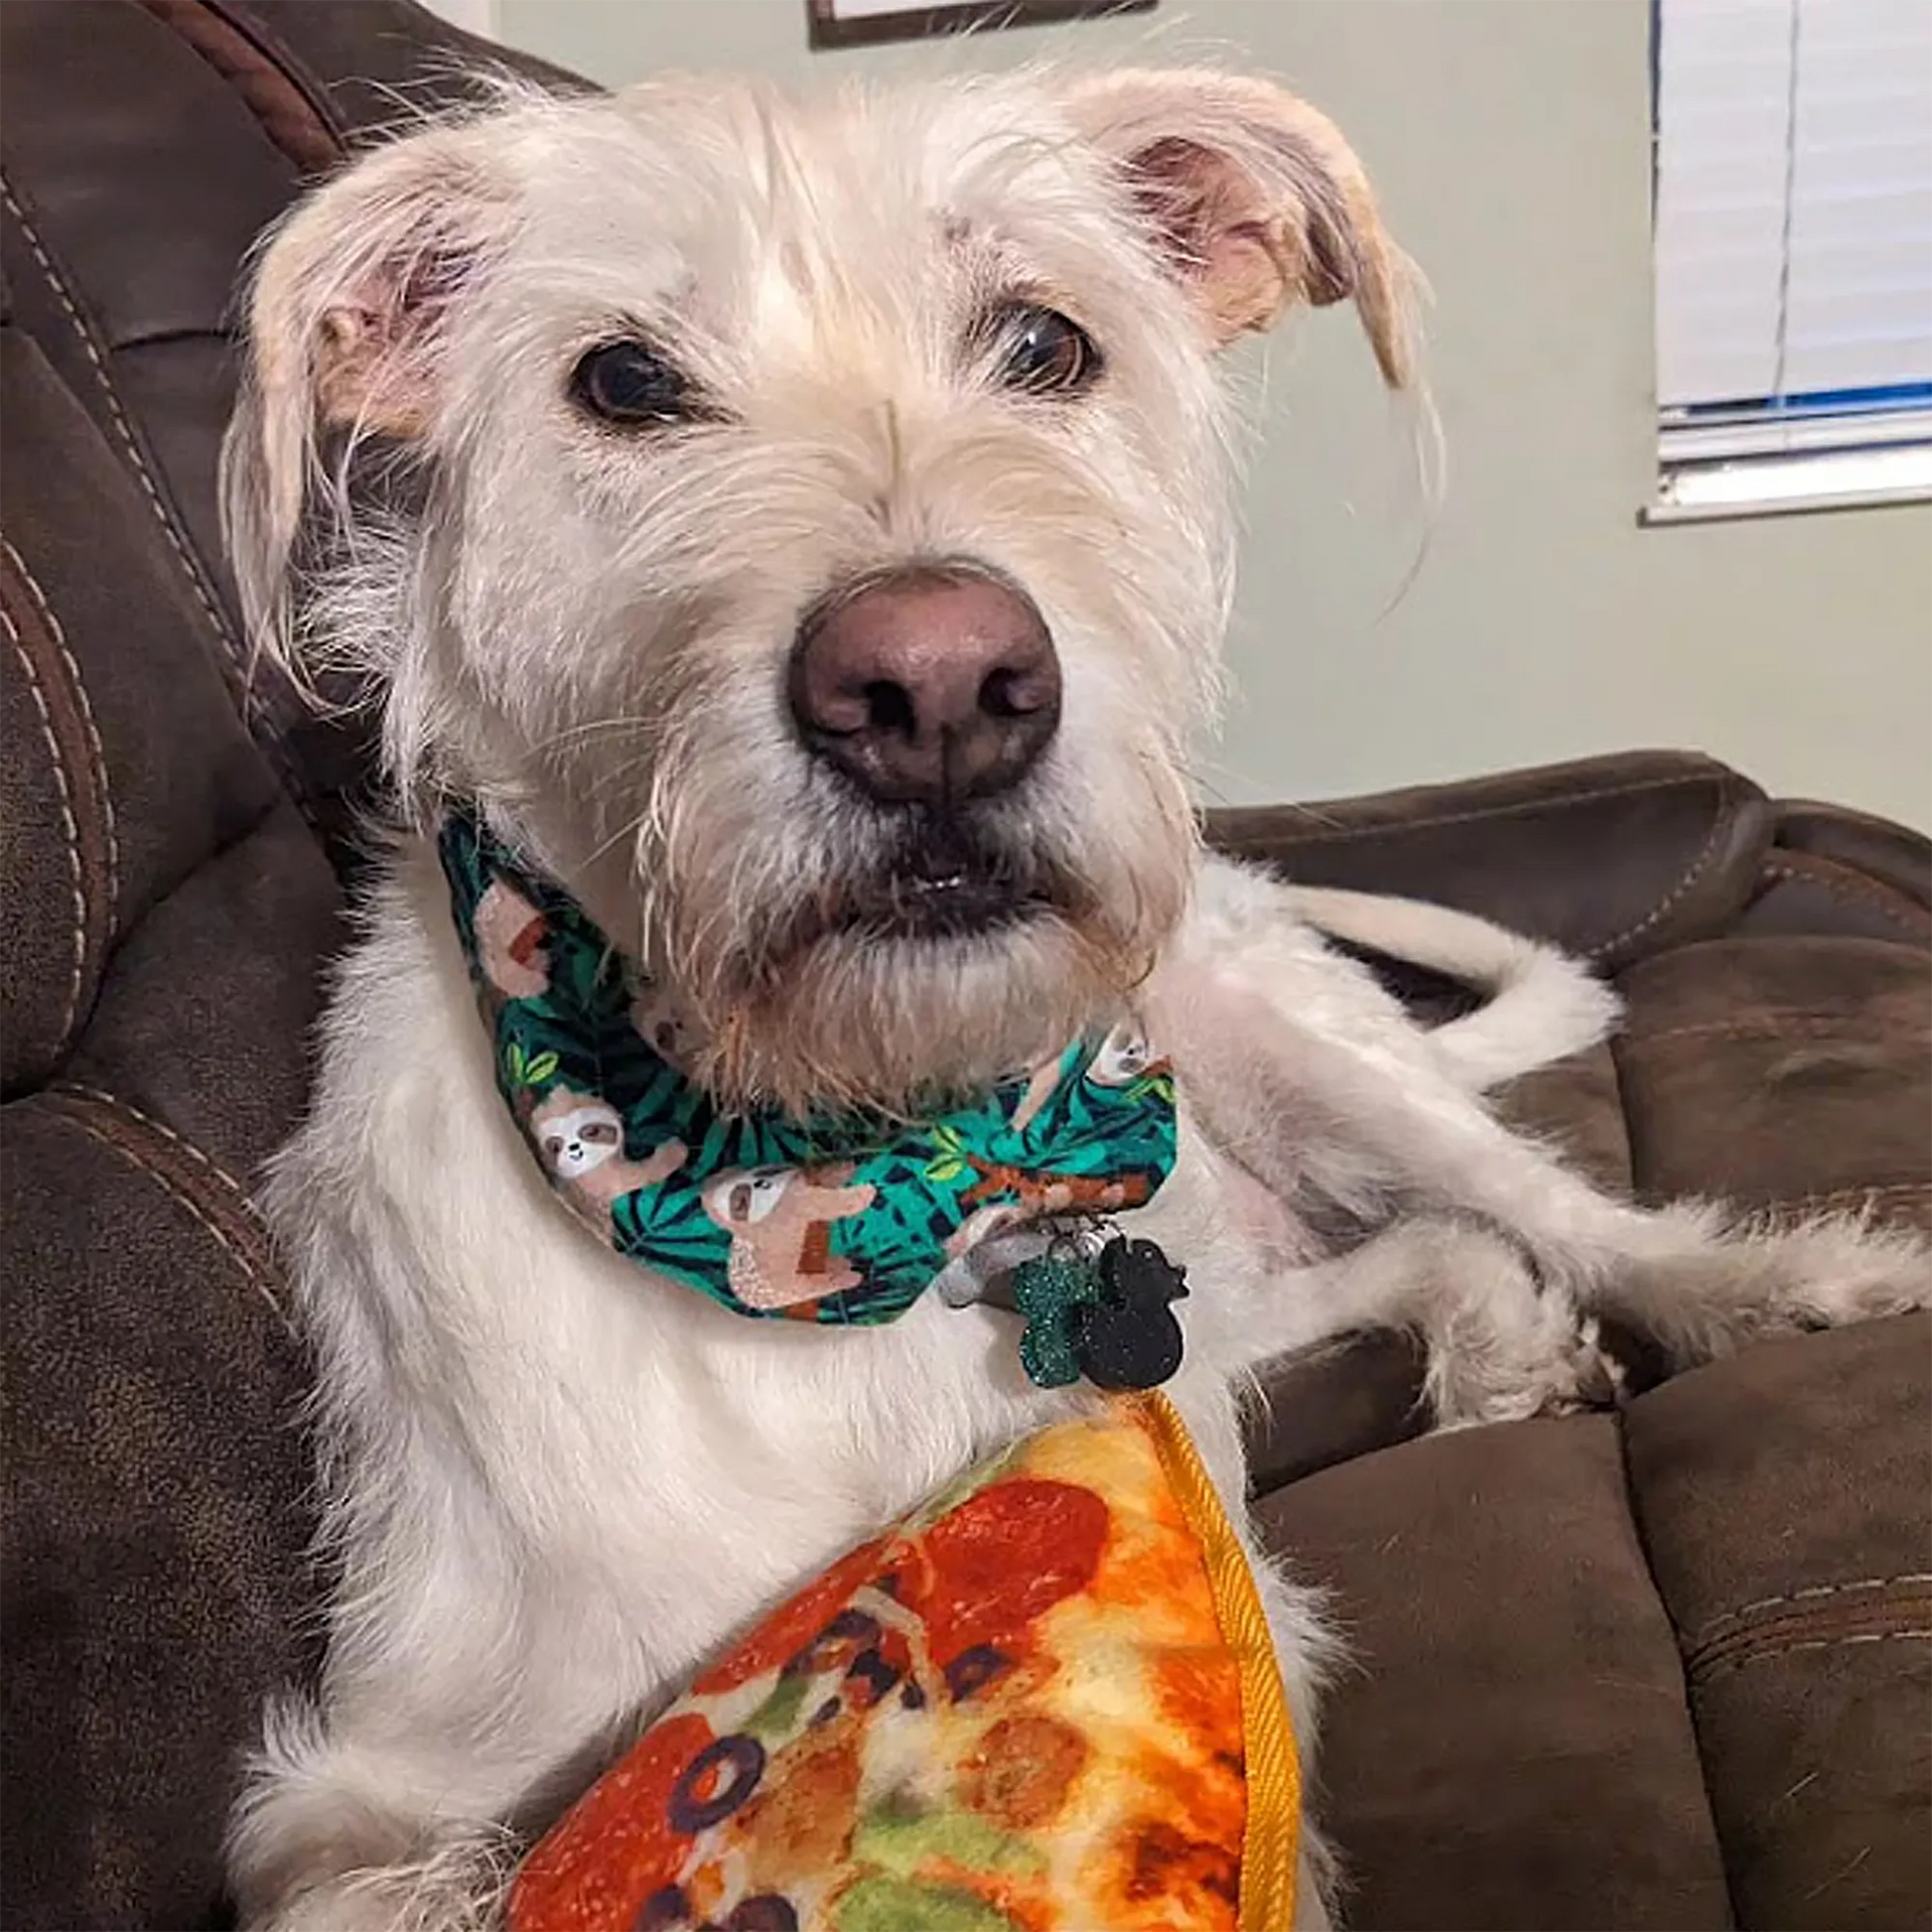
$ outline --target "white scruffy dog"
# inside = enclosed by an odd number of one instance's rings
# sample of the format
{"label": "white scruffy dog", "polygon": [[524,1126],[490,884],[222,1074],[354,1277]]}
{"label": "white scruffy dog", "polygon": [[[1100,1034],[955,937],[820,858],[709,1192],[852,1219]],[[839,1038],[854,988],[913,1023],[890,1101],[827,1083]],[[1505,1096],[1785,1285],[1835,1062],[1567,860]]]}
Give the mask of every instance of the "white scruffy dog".
{"label": "white scruffy dog", "polygon": [[[1096,1399],[1026,1380],[1010,1314],[928,1294],[894,1324],[854,1331],[743,1318],[622,1259],[560,1203],[503,1104],[427,831],[457,799],[584,905],[674,1010],[689,1066],[719,1098],[907,1106],[933,1089],[980,1091],[1129,1007],[1177,1065],[1179,1165],[1133,1224],[1188,1268],[1185,1358],[1170,1389],[1233,1513],[1244,1497],[1236,1397],[1260,1362],[1355,1327],[1398,1323],[1426,1339],[1438,1416],[1457,1423],[1574,1404],[1597,1313],[1646,1331],[1677,1364],[1725,1352],[1757,1329],[1854,1319],[1926,1300],[1924,1255],[1843,1225],[1732,1239],[1705,1209],[1645,1213],[1606,1198],[1491,1119],[1479,1090],[1601,1035],[1611,1002],[1564,962],[1469,919],[1288,888],[1201,856],[1183,762],[1215,689],[1230,566],[1227,435],[1213,351],[1297,305],[1354,301],[1388,381],[1408,379],[1402,273],[1359,166],[1328,120],[1271,83],[1191,70],[955,81],[799,101],[740,80],[672,80],[607,99],[509,98],[365,157],[298,208],[263,253],[249,316],[249,377],[226,457],[231,543],[253,626],[266,643],[363,673],[379,691],[387,768],[408,822],[335,987],[312,1122],[280,1161],[270,1201],[315,1341],[336,1587],[321,1699],[277,1709],[232,1831],[232,1871],[248,1925],[326,1932],[487,1923],[512,1834],[541,1820],[617,1734],[763,1609],[991,1449]],[[1315,923],[1487,982],[1491,1008],[1430,1035],[1316,934]],[[1304,1751],[1326,1644],[1311,1594],[1270,1575],[1266,1596]],[[1305,1831],[1304,1923],[1326,1923],[1319,1839]]]}

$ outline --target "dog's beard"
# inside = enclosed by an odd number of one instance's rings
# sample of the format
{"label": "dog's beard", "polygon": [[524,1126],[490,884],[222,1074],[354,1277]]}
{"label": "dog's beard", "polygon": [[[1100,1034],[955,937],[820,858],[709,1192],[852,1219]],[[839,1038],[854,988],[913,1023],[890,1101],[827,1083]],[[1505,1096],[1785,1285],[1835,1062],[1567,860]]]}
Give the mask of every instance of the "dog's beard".
{"label": "dog's beard", "polygon": [[986,936],[883,940],[858,928],[825,936],[718,1016],[703,1019],[706,1042],[694,1071],[710,1089],[729,1102],[770,1101],[797,1115],[818,1106],[869,1109],[914,1117],[945,1097],[978,1092],[1053,1056],[1076,1035],[1125,1006],[1148,965],[1056,914],[1037,913]]}
{"label": "dog's beard", "polygon": [[1113,1024],[1132,1002],[1185,899],[1186,868],[1173,864],[1118,894],[1104,894],[1034,842],[995,839],[958,825],[907,821],[867,864],[829,871],[736,946],[705,958],[689,955],[675,989],[695,1022],[689,1071],[725,1104],[774,1103],[795,1114],[832,1106],[913,1116],[945,1096],[978,1092],[1051,1058],[1088,1028]]}

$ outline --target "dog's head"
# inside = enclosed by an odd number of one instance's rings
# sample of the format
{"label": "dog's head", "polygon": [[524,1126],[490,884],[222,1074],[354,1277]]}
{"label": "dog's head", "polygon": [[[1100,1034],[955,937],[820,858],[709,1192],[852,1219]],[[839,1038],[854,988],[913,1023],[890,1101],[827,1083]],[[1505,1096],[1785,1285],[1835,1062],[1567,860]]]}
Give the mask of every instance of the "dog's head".
{"label": "dog's head", "polygon": [[[251,297],[249,377],[225,458],[230,539],[252,625],[269,640],[312,642],[378,680],[391,775],[420,806],[459,793],[561,878],[696,1022],[694,1072],[725,1094],[898,1104],[936,1086],[976,1086],[1048,1055],[1137,983],[1184,906],[1196,853],[1184,750],[1212,701],[1230,575],[1225,423],[1212,364],[1216,348],[1298,304],[1355,300],[1389,381],[1406,377],[1400,270],[1357,163],[1327,120],[1273,85],[1199,71],[976,79],[795,101],[747,82],[665,81],[609,99],[513,99],[471,121],[427,127],[360,161],[299,207],[266,248]],[[378,510],[342,483],[373,445],[415,481]]]}

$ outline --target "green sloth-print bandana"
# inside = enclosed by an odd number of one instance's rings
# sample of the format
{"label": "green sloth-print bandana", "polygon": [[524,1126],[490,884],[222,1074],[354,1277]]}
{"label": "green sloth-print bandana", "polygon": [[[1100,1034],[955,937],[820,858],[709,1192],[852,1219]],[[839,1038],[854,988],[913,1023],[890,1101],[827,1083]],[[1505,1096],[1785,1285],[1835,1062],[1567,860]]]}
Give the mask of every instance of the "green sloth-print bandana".
{"label": "green sloth-print bandana", "polygon": [[726,1114],[672,1062],[676,1030],[657,996],[566,893],[527,871],[467,813],[446,819],[438,842],[459,931],[494,1046],[497,1087],[558,1195],[615,1250],[742,1314],[844,1324],[879,1324],[901,1315],[947,1266],[994,1232],[1035,1221],[1106,1215],[1147,1203],[1168,1177],[1176,1156],[1173,1075],[1131,1025],[1072,1042],[1052,1062],[913,1126],[865,1116],[791,1118],[771,1108]]}

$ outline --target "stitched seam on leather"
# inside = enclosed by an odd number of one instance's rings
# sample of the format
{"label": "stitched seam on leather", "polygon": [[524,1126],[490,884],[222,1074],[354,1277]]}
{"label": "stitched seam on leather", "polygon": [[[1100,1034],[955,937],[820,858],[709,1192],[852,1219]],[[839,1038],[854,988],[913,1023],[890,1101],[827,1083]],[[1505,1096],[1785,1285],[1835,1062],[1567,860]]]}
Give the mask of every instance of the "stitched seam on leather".
{"label": "stitched seam on leather", "polygon": [[118,914],[120,862],[116,816],[102,742],[84,680],[60,620],[44,590],[12,540],[0,534],[0,544],[31,595],[67,671],[88,745],[98,786],[107,859],[107,886],[104,930],[111,937]]}
{"label": "stitched seam on leather", "polygon": [[1633,1045],[1644,1046],[1682,1038],[1777,1038],[1793,1035],[1813,1037],[1834,1036],[1894,1038],[1910,1030],[1863,1015],[1821,1016],[1809,1011],[1780,1014],[1772,1010],[1746,1020],[1700,1022],[1662,1031],[1633,1034],[1627,1037]]}
{"label": "stitched seam on leather", "polygon": [[1719,781],[1717,812],[1705,842],[1683,875],[1642,918],[1589,948],[1586,956],[1593,960],[1602,959],[1654,928],[1691,893],[1708,870],[1735,820],[1738,795],[1734,787]]}
{"label": "stitched seam on leather", "polygon": [[197,1199],[174,1178],[125,1143],[85,1119],[75,1119],[82,1131],[120,1156],[155,1182],[181,1207],[185,1208],[225,1253],[292,1334],[296,1330],[268,1277],[235,1243]]}
{"label": "stitched seam on leather", "polygon": [[[184,8],[165,0],[139,0],[145,9],[225,83],[255,120],[272,147],[304,173],[312,170],[313,159],[285,147],[249,84],[249,73],[224,64],[222,38],[246,48],[301,104],[332,151],[332,159],[340,160],[346,149],[343,127],[325,95],[309,85],[304,69],[283,45],[258,24],[201,0],[187,0]],[[181,18],[182,11],[194,11],[207,24],[201,32]]]}
{"label": "stitched seam on leather", "polygon": [[1914,1571],[1808,1587],[1755,1599],[1710,1619],[1683,1640],[1686,1650],[1700,1649],[1719,1636],[1767,1611],[1812,1604],[1853,1592],[1869,1592],[1900,1587],[1932,1586],[1932,1572]]}
{"label": "stitched seam on leather", "polygon": [[1721,794],[1727,788],[1718,771],[1702,775],[1682,774],[1616,786],[1567,793],[1553,799],[1533,799],[1418,818],[1407,817],[1369,826],[1341,827],[1295,837],[1290,848],[1403,834],[1407,832],[1504,818],[1540,815],[1557,810],[1669,790],[1691,790],[1716,786]]}
{"label": "stitched seam on leather", "polygon": [[228,650],[230,680],[236,683],[245,705],[257,702],[239,681],[239,647],[231,628],[205,581],[199,565],[181,537],[123,409],[97,344],[60,272],[56,268],[34,224],[4,178],[0,178],[0,198],[20,224],[28,245],[73,330],[99,383],[103,400],[119,440],[167,541],[185,570],[199,604]]}
{"label": "stitched seam on leather", "polygon": [[[139,1146],[138,1135],[152,1131],[166,1143],[193,1155],[201,1168],[217,1176],[231,1190],[234,1180],[199,1150],[128,1105],[89,1089],[68,1087],[49,1090],[63,1111],[77,1127],[149,1177],[190,1214],[220,1247],[293,1335],[298,1330],[283,1304],[280,1276],[261,1257],[250,1254],[237,1230],[220,1224],[226,1210],[217,1210],[208,1195],[199,1195],[186,1173],[171,1173],[150,1149]],[[260,1239],[259,1223],[243,1195],[242,1209]],[[107,1112],[120,1132],[90,1116],[98,1109]],[[131,1125],[137,1130],[132,1137],[124,1129]]]}
{"label": "stitched seam on leather", "polygon": [[174,1129],[123,1098],[86,1083],[63,1081],[48,1089],[55,1093],[76,1096],[118,1113],[177,1149],[227,1192],[239,1210],[254,1222],[258,1217],[246,1187],[224,1167]]}
{"label": "stitched seam on leather", "polygon": [[1720,1660],[1695,1674],[1701,1684],[1754,1665],[1799,1653],[1893,1642],[1932,1641],[1932,1629],[1903,1629],[1801,1640],[1749,1650]]}
{"label": "stitched seam on leather", "polygon": [[1932,928],[1932,916],[1920,909],[1914,917],[1887,900],[1878,888],[1864,883],[1858,884],[1789,864],[1767,863],[1763,871],[1771,879],[1811,887],[1844,903],[1867,907],[1875,911],[1914,940],[1923,940]]}
{"label": "stitched seam on leather", "polygon": [[164,536],[182,566],[191,590],[223,647],[216,657],[225,683],[233,691],[256,743],[266,752],[278,775],[307,817],[308,789],[281,743],[280,736],[244,664],[240,641],[220,609],[202,568],[178,528],[122,407],[111,376],[91,331],[9,181],[0,172],[0,201],[18,221],[30,249],[70,324],[95,374],[111,422]]}
{"label": "stitched seam on leather", "polygon": [[1775,1611],[1715,1638],[1689,1657],[1689,1668],[1695,1677],[1724,1669],[1740,1658],[1802,1646],[1891,1634],[1895,1630],[1916,1630],[1932,1620],[1932,1596],[1920,1588],[1903,1592],[1869,1592],[1849,1601],[1826,1601],[1787,1611]]}
{"label": "stitched seam on leather", "polygon": [[1687,1652],[1687,1669],[1694,1680],[1730,1667],[1743,1658],[1802,1647],[1919,1632],[1932,1634],[1932,1592],[1924,1583],[1898,1582],[1821,1588],[1809,1593],[1794,1592],[1782,1605],[1734,1615],[1733,1621],[1711,1636]]}
{"label": "stitched seam on leather", "polygon": [[37,711],[57,781],[60,812],[65,829],[73,915],[71,971],[57,1033],[56,1055],[64,1052],[70,1038],[85,970],[88,915],[85,875],[80,856],[79,833],[73,807],[72,787],[65,753],[55,729],[39,671],[10,613],[0,606],[0,621],[19,659],[32,701]]}

